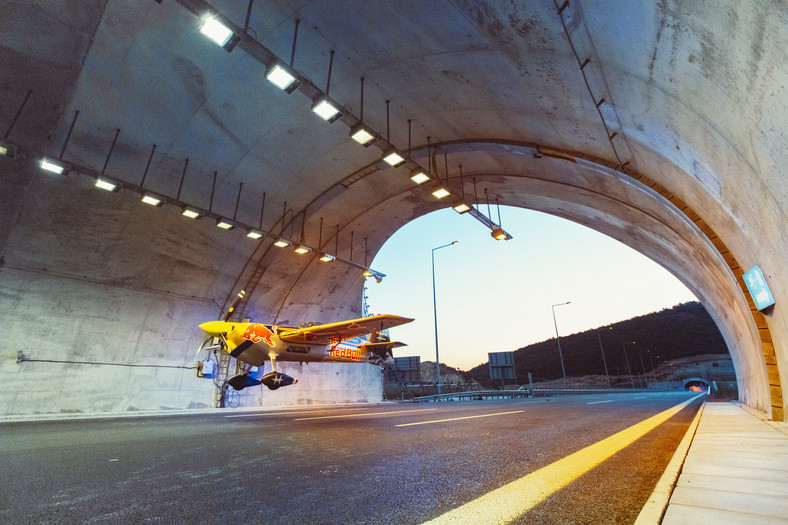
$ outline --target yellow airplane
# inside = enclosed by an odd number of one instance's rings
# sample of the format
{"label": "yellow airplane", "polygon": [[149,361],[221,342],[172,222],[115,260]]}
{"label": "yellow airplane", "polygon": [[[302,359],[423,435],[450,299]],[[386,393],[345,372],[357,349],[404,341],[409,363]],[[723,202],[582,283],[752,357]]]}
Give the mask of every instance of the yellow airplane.
{"label": "yellow airplane", "polygon": [[[293,328],[267,324],[212,321],[201,324],[200,328],[210,335],[221,339],[223,349],[229,354],[247,365],[245,372],[228,380],[229,384],[236,390],[262,383],[272,390],[293,384],[298,380],[276,370],[276,361],[313,362],[366,362],[381,365],[393,348],[405,346],[402,342],[390,342],[387,329],[413,321],[413,319],[392,315],[378,315],[369,317],[326,324],[305,326]],[[249,376],[250,366],[262,367],[267,359],[271,361],[273,371],[263,376],[261,380]]]}

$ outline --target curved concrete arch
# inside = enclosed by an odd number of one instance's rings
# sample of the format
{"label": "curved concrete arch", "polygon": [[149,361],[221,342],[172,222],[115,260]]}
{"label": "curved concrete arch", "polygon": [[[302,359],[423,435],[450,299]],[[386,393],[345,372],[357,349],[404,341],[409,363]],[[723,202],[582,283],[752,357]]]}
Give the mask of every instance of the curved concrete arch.
{"label": "curved concrete arch", "polygon": [[[716,322],[730,349],[744,402],[767,413],[782,400],[772,399],[758,329],[736,276],[716,243],[691,218],[692,210],[677,208],[664,195],[666,191],[642,175],[619,172],[590,157],[534,144],[487,139],[483,141],[466,140],[441,144],[454,165],[461,163],[466,167],[464,185],[474,177],[478,184],[490,187],[501,204],[527,208],[563,217],[601,232],[637,250],[669,270],[695,294]],[[261,311],[265,305],[277,304],[277,318],[281,321],[296,319],[321,319],[360,314],[361,279],[353,278],[354,270],[328,271],[313,257],[286,280],[279,275],[260,275],[263,281],[288,282],[287,290],[266,290],[251,299],[253,311]],[[376,194],[367,188],[356,193],[350,191],[355,184],[377,185],[385,178],[405,178],[399,173],[376,164],[363,169],[365,177],[356,177],[348,189],[326,202],[324,206],[348,207],[348,201],[355,204],[354,211],[342,225],[340,235],[350,232],[366,240],[371,251],[365,256],[369,261],[390,235],[409,221],[446,205],[418,196],[428,190],[405,185],[398,191]],[[500,174],[472,168],[489,163],[474,159],[475,155],[491,155],[508,169]],[[315,289],[332,290],[332,312],[324,310],[324,300],[315,300]],[[458,176],[454,175],[443,181],[456,191],[461,183]],[[417,148],[411,154],[416,158],[426,154],[426,148]],[[273,268],[274,258],[263,263]],[[308,214],[315,218],[322,208]],[[271,251],[269,255],[275,258],[280,254]]]}

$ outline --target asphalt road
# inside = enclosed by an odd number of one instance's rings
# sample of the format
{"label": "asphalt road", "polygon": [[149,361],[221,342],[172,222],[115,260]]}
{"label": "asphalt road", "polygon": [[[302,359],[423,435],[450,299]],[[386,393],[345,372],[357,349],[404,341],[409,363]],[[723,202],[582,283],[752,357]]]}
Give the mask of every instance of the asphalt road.
{"label": "asphalt road", "polygon": [[[539,399],[429,404],[392,404],[346,408],[312,408],[266,412],[6,424],[0,425],[0,523],[398,523],[407,524],[428,521],[693,397],[687,393],[638,393]],[[558,491],[549,491],[541,502],[514,520],[519,523],[633,523],[703,400],[699,398],[670,419]]]}

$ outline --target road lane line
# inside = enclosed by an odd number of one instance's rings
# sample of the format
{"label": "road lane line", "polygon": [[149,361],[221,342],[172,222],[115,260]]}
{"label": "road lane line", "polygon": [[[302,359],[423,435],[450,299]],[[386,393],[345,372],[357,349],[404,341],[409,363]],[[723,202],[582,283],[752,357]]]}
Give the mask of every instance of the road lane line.
{"label": "road lane line", "polygon": [[591,402],[585,403],[588,405],[594,404],[605,403],[613,402],[614,400],[610,399],[612,400],[607,400]]}
{"label": "road lane line", "polygon": [[514,411],[498,413],[469,416],[460,417],[437,420],[410,423],[394,425],[397,427],[402,427],[420,425],[437,423],[453,421],[470,419],[505,415],[519,413],[523,413],[525,410],[521,410],[517,411]]}
{"label": "road lane line", "polygon": [[411,409],[407,410],[391,411],[372,413],[346,414],[347,415],[318,416],[294,419],[294,421],[299,421],[324,419],[347,418],[380,415],[384,415],[404,413],[431,411],[439,410],[436,408],[430,408],[428,409]]}
{"label": "road lane line", "polygon": [[702,395],[697,395],[682,403],[655,415],[611,436],[505,485],[425,523],[433,524],[456,523],[508,523],[516,519],[537,505],[553,493],[562,488],[615,454],[664,422]]}
{"label": "road lane line", "polygon": [[[301,415],[313,413],[324,413],[326,410],[301,410],[299,411],[284,411],[280,412],[276,411],[264,412],[254,412],[243,414],[239,414],[225,415],[224,418],[233,418],[256,417],[268,416],[289,415],[299,414]],[[341,410],[363,410],[360,408],[356,409],[350,408],[344,408]]]}

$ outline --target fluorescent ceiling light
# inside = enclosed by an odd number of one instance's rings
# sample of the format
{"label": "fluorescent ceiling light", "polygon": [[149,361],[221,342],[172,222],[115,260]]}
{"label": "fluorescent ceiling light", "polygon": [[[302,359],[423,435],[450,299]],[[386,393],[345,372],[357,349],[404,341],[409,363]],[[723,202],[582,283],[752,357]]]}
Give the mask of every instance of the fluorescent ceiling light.
{"label": "fluorescent ceiling light", "polygon": [[117,184],[102,178],[97,178],[95,184],[96,187],[107,191],[116,191],[119,189]]}
{"label": "fluorescent ceiling light", "polygon": [[383,160],[391,166],[394,167],[398,166],[406,160],[396,151],[392,150],[385,153],[384,154]]}
{"label": "fluorescent ceiling light", "polygon": [[281,248],[289,246],[290,242],[284,239],[279,238],[273,243],[275,247],[276,246]]}
{"label": "fluorescent ceiling light", "polygon": [[233,31],[213,17],[205,18],[205,21],[199,31],[220,46],[223,47],[227,44],[233,34]]}
{"label": "fluorescent ceiling light", "polygon": [[251,229],[247,232],[246,236],[255,240],[260,239],[264,236],[264,234],[257,230]]}
{"label": "fluorescent ceiling light", "polygon": [[6,143],[0,141],[0,156],[6,156],[13,159],[16,155],[17,147],[12,144]]}
{"label": "fluorescent ceiling light", "polygon": [[319,260],[325,262],[330,262],[335,260],[335,257],[329,254],[325,254],[325,253],[320,256]]}
{"label": "fluorescent ceiling light", "polygon": [[453,208],[455,211],[461,214],[468,212],[472,208],[463,202],[461,202],[454,205]]}
{"label": "fluorescent ceiling light", "polygon": [[431,193],[437,198],[440,199],[450,195],[449,191],[443,188],[440,188],[436,190]]}
{"label": "fluorescent ceiling light", "polygon": [[341,116],[340,110],[336,108],[333,104],[326,99],[321,99],[312,106],[312,111],[325,120],[329,122],[333,122]]}
{"label": "fluorescent ceiling light", "polygon": [[162,206],[164,202],[161,198],[153,194],[144,194],[141,200],[144,203],[154,206]]}
{"label": "fluorescent ceiling light", "polygon": [[363,274],[366,277],[371,277],[375,274],[370,270],[368,269],[364,271]]}
{"label": "fluorescent ceiling light", "polygon": [[286,69],[282,66],[277,64],[270,69],[266,75],[266,78],[272,83],[281,89],[289,93],[293,92],[301,83],[300,81]]}
{"label": "fluorescent ceiling light", "polygon": [[362,145],[369,145],[375,140],[375,136],[366,129],[363,124],[359,124],[350,131],[350,137],[357,142]]}
{"label": "fluorescent ceiling light", "polygon": [[421,184],[429,180],[429,176],[422,170],[415,170],[411,175],[411,179],[417,184]]}
{"label": "fluorescent ceiling light", "polygon": [[295,252],[299,254],[304,254],[308,253],[312,251],[309,247],[303,245],[299,245],[299,246],[295,248]]}
{"label": "fluorescent ceiling light", "polygon": [[63,166],[51,162],[46,159],[42,159],[40,162],[40,167],[44,170],[57,174],[62,174],[65,168]]}
{"label": "fluorescent ceiling light", "polygon": [[225,230],[230,230],[234,228],[234,224],[230,221],[225,219],[218,219],[216,225],[218,227]]}
{"label": "fluorescent ceiling light", "polygon": [[194,209],[193,208],[185,207],[184,209],[183,207],[182,215],[191,219],[196,219],[200,217],[201,213]]}

